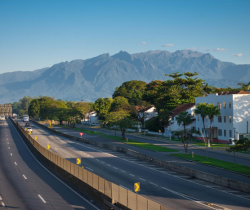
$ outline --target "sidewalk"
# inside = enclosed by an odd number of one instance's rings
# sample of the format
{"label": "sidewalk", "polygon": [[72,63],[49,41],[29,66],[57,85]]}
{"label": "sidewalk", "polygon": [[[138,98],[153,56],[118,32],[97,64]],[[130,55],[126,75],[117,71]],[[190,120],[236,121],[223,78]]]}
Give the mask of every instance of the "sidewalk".
{"label": "sidewalk", "polygon": [[[133,146],[120,142],[114,141],[110,139],[104,138],[97,135],[93,135],[84,133],[84,137],[85,139],[92,140],[94,141],[121,147],[133,150],[143,154],[157,158],[162,160],[176,163],[176,164],[191,168],[197,170],[223,177],[234,180],[247,183],[250,184],[250,178],[244,175],[239,174],[228,171],[214,167],[212,167],[180,159],[165,153],[166,152],[157,152]],[[66,133],[70,135],[79,137],[79,132],[74,130],[61,127],[57,126],[54,126],[54,129],[61,132]]]}

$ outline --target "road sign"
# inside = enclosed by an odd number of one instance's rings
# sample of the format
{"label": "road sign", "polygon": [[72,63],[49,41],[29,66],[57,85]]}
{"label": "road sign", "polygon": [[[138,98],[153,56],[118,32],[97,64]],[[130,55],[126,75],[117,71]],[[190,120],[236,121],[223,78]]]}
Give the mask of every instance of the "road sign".
{"label": "road sign", "polygon": [[35,136],[35,140],[37,140],[37,136]]}
{"label": "road sign", "polygon": [[27,128],[25,128],[25,131],[27,131]]}
{"label": "road sign", "polygon": [[47,148],[48,149],[50,149],[50,145],[48,143]]}
{"label": "road sign", "polygon": [[31,131],[29,131],[29,134],[31,134]]}
{"label": "road sign", "polygon": [[134,183],[134,190],[135,192],[139,192],[140,190],[140,182],[136,182],[138,183]]}
{"label": "road sign", "polygon": [[83,135],[82,131],[80,134],[81,138]]}
{"label": "road sign", "polygon": [[78,165],[81,164],[81,158],[77,158],[76,161],[77,166]]}

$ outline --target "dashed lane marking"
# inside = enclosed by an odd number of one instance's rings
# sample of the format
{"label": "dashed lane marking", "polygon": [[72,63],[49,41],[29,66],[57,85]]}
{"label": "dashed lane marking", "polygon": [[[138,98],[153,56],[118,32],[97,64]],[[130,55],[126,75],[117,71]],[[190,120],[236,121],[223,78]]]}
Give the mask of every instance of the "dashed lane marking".
{"label": "dashed lane marking", "polygon": [[44,202],[42,203],[46,203],[46,202],[41,195],[38,194],[38,197]]}
{"label": "dashed lane marking", "polygon": [[93,171],[91,168],[87,167],[85,168],[88,169],[92,171]]}
{"label": "dashed lane marking", "polygon": [[9,154],[12,156],[12,153]]}
{"label": "dashed lane marking", "polygon": [[145,181],[147,180],[140,178],[139,177],[140,180]]}
{"label": "dashed lane marking", "polygon": [[23,174],[24,179],[26,179],[28,178],[24,175]]}
{"label": "dashed lane marking", "polygon": [[149,183],[155,186],[159,186],[157,184],[150,182]]}
{"label": "dashed lane marking", "polygon": [[133,174],[129,174],[129,175],[134,177],[134,175]]}
{"label": "dashed lane marking", "polygon": [[1,201],[1,204],[4,208],[5,206],[5,205],[3,201]]}
{"label": "dashed lane marking", "polygon": [[16,164],[18,163],[14,162],[15,165],[18,165]]}

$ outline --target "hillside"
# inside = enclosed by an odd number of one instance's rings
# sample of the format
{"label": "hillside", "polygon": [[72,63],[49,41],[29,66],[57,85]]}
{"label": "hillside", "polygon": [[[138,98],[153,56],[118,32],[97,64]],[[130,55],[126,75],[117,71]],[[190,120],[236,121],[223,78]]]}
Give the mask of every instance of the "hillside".
{"label": "hillside", "polygon": [[14,102],[25,96],[36,96],[45,95],[52,96],[58,99],[80,101],[80,100],[89,101],[94,101],[99,97],[110,97],[116,87],[121,85],[123,82],[131,80],[141,80],[147,82],[154,80],[166,80],[165,74],[170,74],[177,71],[182,72],[186,71],[193,72],[198,71],[199,77],[208,81],[209,85],[213,85],[223,87],[236,87],[238,82],[249,82],[250,74],[250,65],[238,65],[227,62],[223,62],[215,58],[210,53],[204,54],[200,52],[187,50],[177,51],[172,53],[167,51],[162,51],[161,50],[132,54],[122,51],[112,56],[105,54],[90,59],[82,60],[74,60],[70,62],[64,62],[56,64],[51,67],[33,71],[15,72],[0,74],[0,103]]}

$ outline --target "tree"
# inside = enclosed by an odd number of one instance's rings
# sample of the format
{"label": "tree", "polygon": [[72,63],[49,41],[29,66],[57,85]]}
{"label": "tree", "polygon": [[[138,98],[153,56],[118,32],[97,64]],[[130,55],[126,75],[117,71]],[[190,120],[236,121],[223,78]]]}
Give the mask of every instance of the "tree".
{"label": "tree", "polygon": [[28,115],[34,118],[38,118],[40,115],[40,104],[39,99],[35,99],[31,101],[29,106],[28,109]]}
{"label": "tree", "polygon": [[80,112],[81,112],[82,116],[86,117],[84,116],[91,110],[90,105],[86,102],[79,102],[75,104],[75,108]]}
{"label": "tree", "polygon": [[98,98],[95,102],[94,108],[97,113],[98,117],[102,120],[104,120],[106,115],[108,114],[111,108],[111,105],[113,100],[110,98]]}
{"label": "tree", "polygon": [[219,110],[218,106],[214,106],[214,104],[208,104],[206,109],[208,117],[209,117],[210,121],[210,139],[208,141],[208,147],[210,147],[210,142],[212,139],[212,123],[215,115],[216,116],[220,115],[220,108]]}
{"label": "tree", "polygon": [[129,104],[128,99],[121,96],[117,96],[119,97],[114,98],[112,102],[110,111],[115,111],[124,110],[128,110],[129,106]]}
{"label": "tree", "polygon": [[184,129],[182,131],[181,130],[179,135],[183,136],[182,137],[182,143],[183,143],[186,154],[188,155],[188,150],[189,138],[187,138],[187,133],[186,126],[190,124],[192,122],[191,115],[191,114],[186,111],[183,112],[180,112],[178,116],[176,117],[177,121],[177,124],[180,125],[182,124]]}
{"label": "tree", "polygon": [[133,122],[132,121],[129,117],[129,113],[125,111],[114,111],[116,112],[112,112],[108,113],[105,119],[105,122],[111,125],[115,125],[119,126],[122,134],[122,139],[125,140],[125,133],[128,128],[132,127]]}
{"label": "tree", "polygon": [[142,100],[143,95],[145,91],[146,86],[146,82],[142,81],[132,80],[131,81],[125,82],[119,87],[116,88],[115,93],[114,91],[112,98],[113,96],[113,100],[114,99],[119,96],[126,98],[128,100],[129,104],[133,105],[137,105],[140,100]]}
{"label": "tree", "polygon": [[250,90],[250,82],[246,84],[242,83],[238,83],[238,86],[241,86],[240,89],[246,91]]}
{"label": "tree", "polygon": [[205,135],[203,136],[204,142],[206,145],[208,141],[207,134],[205,126],[205,118],[207,115],[207,103],[201,103],[197,105],[195,110],[194,111],[196,115],[200,115],[202,120],[203,126],[204,132],[205,130]]}

